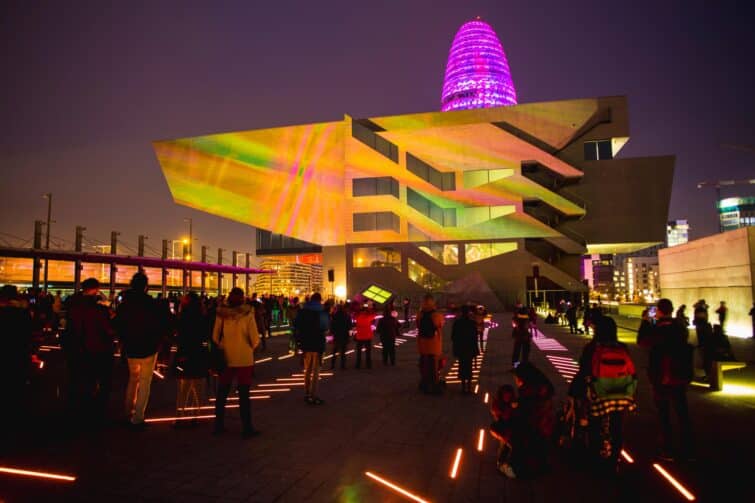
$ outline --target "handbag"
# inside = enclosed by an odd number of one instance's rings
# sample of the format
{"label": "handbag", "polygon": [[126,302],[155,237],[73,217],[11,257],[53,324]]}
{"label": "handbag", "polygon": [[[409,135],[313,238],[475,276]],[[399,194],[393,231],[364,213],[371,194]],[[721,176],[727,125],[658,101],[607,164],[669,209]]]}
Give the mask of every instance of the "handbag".
{"label": "handbag", "polygon": [[218,343],[216,344],[212,343],[209,355],[209,363],[210,369],[217,373],[224,371],[227,367],[227,363],[223,349],[220,346],[224,333],[224,321],[221,321],[221,328]]}

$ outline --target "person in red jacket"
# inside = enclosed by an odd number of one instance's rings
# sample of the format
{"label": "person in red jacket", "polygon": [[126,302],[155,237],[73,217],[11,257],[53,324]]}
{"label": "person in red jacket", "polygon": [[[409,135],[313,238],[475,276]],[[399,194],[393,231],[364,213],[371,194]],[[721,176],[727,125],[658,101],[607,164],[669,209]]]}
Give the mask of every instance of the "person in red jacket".
{"label": "person in red jacket", "polygon": [[356,363],[355,368],[358,369],[361,367],[361,356],[362,348],[365,348],[366,355],[365,356],[366,368],[371,369],[371,350],[373,335],[373,323],[376,317],[374,311],[364,304],[357,313],[355,321],[356,331],[355,339],[356,345]]}

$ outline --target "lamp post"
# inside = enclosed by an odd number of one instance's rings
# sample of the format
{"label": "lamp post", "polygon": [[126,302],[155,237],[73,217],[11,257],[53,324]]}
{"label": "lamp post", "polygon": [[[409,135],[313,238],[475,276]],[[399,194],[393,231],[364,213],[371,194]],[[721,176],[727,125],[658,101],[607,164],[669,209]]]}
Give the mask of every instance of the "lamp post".
{"label": "lamp post", "polygon": [[[48,200],[47,216],[46,229],[46,244],[45,246],[46,250],[49,250],[50,240],[51,211],[52,197],[52,193],[47,193],[42,196]],[[48,260],[46,257],[45,261],[44,272],[44,290],[46,294],[48,287]]]}
{"label": "lamp post", "polygon": [[[192,248],[193,244],[193,222],[192,218],[184,218],[184,222],[189,222],[189,233],[188,252],[188,256],[185,260],[193,260],[193,252]],[[188,271],[189,279],[189,292],[192,288],[192,274],[191,270]]]}

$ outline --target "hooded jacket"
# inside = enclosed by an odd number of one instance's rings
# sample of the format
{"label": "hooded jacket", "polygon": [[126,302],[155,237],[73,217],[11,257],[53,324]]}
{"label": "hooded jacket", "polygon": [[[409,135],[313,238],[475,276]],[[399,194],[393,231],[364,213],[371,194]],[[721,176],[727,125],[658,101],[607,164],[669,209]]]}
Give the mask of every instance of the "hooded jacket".
{"label": "hooded jacket", "polygon": [[228,367],[244,367],[253,365],[254,361],[253,353],[260,341],[254,314],[252,309],[249,305],[244,304],[237,306],[222,306],[218,307],[212,337],[213,342],[223,349]]}

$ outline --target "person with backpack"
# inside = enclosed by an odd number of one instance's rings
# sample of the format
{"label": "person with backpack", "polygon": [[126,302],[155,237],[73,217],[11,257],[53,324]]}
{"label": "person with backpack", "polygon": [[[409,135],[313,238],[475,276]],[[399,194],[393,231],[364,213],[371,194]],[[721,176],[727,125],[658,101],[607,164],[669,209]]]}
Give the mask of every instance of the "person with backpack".
{"label": "person with backpack", "polygon": [[673,306],[671,300],[663,298],[657,304],[655,321],[648,319],[643,320],[638,331],[637,340],[638,345],[649,350],[648,374],[653,390],[653,399],[658,411],[660,426],[660,435],[659,458],[667,461],[674,460],[671,418],[671,408],[673,407],[678,418],[681,432],[681,444],[679,453],[684,460],[692,460],[694,449],[692,428],[686,393],[693,376],[693,348],[687,341],[688,334],[685,327],[672,318]]}
{"label": "person with backpack", "polygon": [[569,388],[569,406],[572,412],[576,412],[581,425],[586,419],[589,432],[589,447],[599,459],[605,460],[607,468],[614,469],[623,445],[623,425],[626,412],[636,410],[635,395],[638,381],[634,364],[625,344],[618,341],[616,322],[608,316],[601,316],[595,322],[593,339],[584,348],[579,360],[579,369]]}
{"label": "person with backpack", "polygon": [[419,356],[420,376],[420,390],[425,393],[441,393],[438,374],[440,361],[442,353],[442,331],[445,319],[442,313],[436,310],[435,300],[431,294],[426,294],[423,299],[421,308],[417,315],[417,325],[418,329],[417,344]]}

